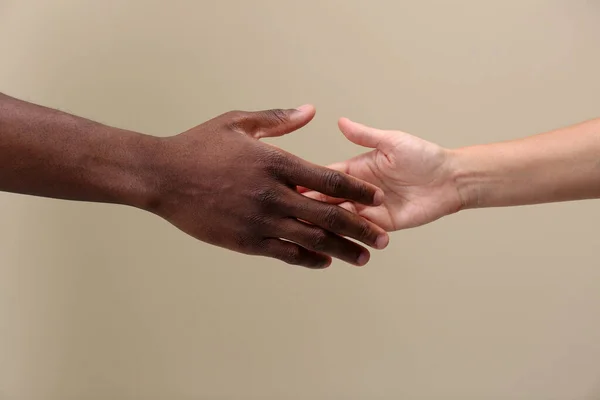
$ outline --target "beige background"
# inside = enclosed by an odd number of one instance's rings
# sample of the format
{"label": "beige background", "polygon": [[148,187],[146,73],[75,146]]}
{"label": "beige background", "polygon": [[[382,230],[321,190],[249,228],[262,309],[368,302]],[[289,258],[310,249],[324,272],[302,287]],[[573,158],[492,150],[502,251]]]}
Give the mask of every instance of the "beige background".
{"label": "beige background", "polygon": [[[390,248],[374,255],[369,268],[357,269],[338,263],[325,272],[308,271],[260,258],[250,258],[196,242],[163,221],[139,211],[114,206],[70,203],[3,194],[0,200],[0,400],[201,399],[600,399],[600,263],[598,259],[599,202],[464,212],[425,227],[393,234]],[[450,147],[519,137],[600,116],[600,4],[595,1],[438,1],[310,0],[300,1],[0,0],[0,91],[118,126],[158,135],[174,134],[230,109],[286,108],[313,101],[319,111],[315,122],[304,130],[276,142],[281,146],[317,163],[329,163],[361,152],[337,131],[336,120],[341,115],[382,128],[399,128]]]}

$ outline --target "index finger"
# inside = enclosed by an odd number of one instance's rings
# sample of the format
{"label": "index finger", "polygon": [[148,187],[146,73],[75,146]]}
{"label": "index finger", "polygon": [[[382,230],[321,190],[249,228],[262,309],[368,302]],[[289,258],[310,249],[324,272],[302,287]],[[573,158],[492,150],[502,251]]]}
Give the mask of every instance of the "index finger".
{"label": "index finger", "polygon": [[298,159],[294,162],[287,163],[283,168],[288,183],[297,186],[316,191],[334,198],[351,200],[361,204],[372,206],[377,206],[383,203],[384,194],[382,190],[374,185],[358,179],[342,172],[310,163],[300,159]]}
{"label": "index finger", "polygon": [[309,223],[320,227],[328,231],[344,237],[355,239],[367,245],[380,249],[385,248],[389,240],[388,234],[381,228],[372,222],[342,207],[323,203],[303,196],[297,193],[292,192],[288,208],[289,216]]}

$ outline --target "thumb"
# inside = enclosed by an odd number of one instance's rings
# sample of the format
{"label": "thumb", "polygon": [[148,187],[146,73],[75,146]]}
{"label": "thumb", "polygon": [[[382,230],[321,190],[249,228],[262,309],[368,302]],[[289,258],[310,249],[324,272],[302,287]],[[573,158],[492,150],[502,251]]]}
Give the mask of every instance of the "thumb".
{"label": "thumb", "polygon": [[310,105],[306,105],[293,109],[277,109],[261,111],[249,113],[248,119],[253,122],[250,129],[245,132],[256,139],[268,137],[275,137],[282,136],[297,130],[305,126],[314,118],[316,111],[314,106]]}
{"label": "thumb", "polygon": [[338,123],[340,129],[347,139],[356,144],[362,146],[382,150],[387,147],[387,143],[388,137],[387,132],[354,122],[346,118],[341,118]]}

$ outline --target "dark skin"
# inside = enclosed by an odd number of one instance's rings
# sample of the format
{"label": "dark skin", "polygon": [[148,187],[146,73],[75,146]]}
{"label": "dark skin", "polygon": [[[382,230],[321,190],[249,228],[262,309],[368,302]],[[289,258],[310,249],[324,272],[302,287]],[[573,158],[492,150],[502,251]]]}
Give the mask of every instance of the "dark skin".
{"label": "dark skin", "polygon": [[339,207],[307,198],[297,192],[297,187],[304,187],[335,197],[375,206],[382,202],[383,192],[374,186],[342,173],[312,164],[257,139],[284,135],[305,126],[314,117],[314,108],[308,105],[297,109],[226,113],[176,136],[161,138],[111,127],[61,112],[22,101],[0,94],[0,191],[71,200],[111,203],[136,207],[160,216],[191,236],[208,243],[246,254],[277,258],[287,263],[312,268],[329,267],[332,256],[355,265],[365,265],[369,258],[368,249],[348,239],[354,239],[374,248],[384,248],[389,241],[385,231],[368,221]]}

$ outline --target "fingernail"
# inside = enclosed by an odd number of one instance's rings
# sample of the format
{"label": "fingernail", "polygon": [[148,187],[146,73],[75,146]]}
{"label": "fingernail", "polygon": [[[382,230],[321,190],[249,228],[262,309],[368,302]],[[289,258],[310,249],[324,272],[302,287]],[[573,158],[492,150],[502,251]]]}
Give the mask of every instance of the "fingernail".
{"label": "fingernail", "polygon": [[383,202],[385,196],[382,190],[380,189],[378,189],[375,194],[373,199],[374,205],[375,206],[381,205]]}
{"label": "fingernail", "polygon": [[362,252],[360,256],[358,257],[357,262],[358,266],[362,266],[366,265],[370,258],[370,254],[367,252]]}
{"label": "fingernail", "polygon": [[382,234],[377,237],[375,245],[377,249],[384,249],[389,243],[389,236],[386,234]]}

